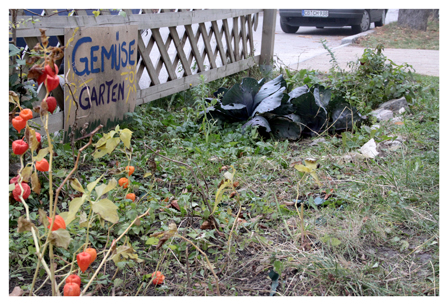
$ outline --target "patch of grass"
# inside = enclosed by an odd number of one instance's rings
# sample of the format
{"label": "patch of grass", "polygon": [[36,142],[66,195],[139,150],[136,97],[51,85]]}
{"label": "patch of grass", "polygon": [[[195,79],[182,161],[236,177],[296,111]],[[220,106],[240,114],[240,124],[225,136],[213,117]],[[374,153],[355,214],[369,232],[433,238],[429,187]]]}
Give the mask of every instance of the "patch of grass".
{"label": "patch of grass", "polygon": [[382,27],[375,28],[375,32],[369,35],[359,38],[356,43],[361,46],[367,48],[373,48],[380,44],[382,44],[385,48],[408,49],[416,49],[439,50],[439,20],[430,18],[428,22],[427,31],[421,31],[404,28],[399,27],[396,22],[385,25]]}
{"label": "patch of grass", "polygon": [[[155,242],[149,236],[155,232],[165,230],[170,222],[176,222],[180,234],[190,239],[206,253],[214,271],[219,279],[221,295],[235,296],[270,295],[272,282],[267,275],[274,268],[281,274],[275,294],[290,296],[416,296],[439,295],[439,78],[414,75],[414,81],[422,87],[409,111],[403,114],[403,126],[383,122],[374,134],[369,128],[358,128],[343,135],[322,135],[324,141],[311,145],[314,139],[304,139],[298,142],[263,140],[255,133],[240,133],[241,123],[218,126],[212,122],[205,131],[196,121],[198,110],[193,103],[196,92],[192,90],[167,99],[138,107],[126,127],[133,131],[131,163],[136,169],[131,182],[131,190],[144,200],[134,203],[123,200],[125,191],[119,190],[110,196],[119,208],[120,222],[107,231],[97,222],[93,223],[90,232],[92,243],[97,249],[104,249],[107,242],[117,237],[135,217],[151,206],[151,213],[129,232],[128,241],[143,262],[125,260],[115,265],[111,260],[99,274],[94,295],[145,295],[168,296],[179,295],[200,296],[217,294],[214,279],[203,255],[180,238],[172,238],[157,251]],[[27,254],[32,246],[29,234],[18,234],[15,227],[10,227],[9,261],[12,268],[10,274],[10,292],[15,285],[26,289],[34,271],[34,260]],[[234,165],[238,183],[239,203],[226,192],[214,215],[219,222],[221,235],[210,229],[201,229],[207,209],[202,202],[200,188],[204,189],[212,204],[223,177],[222,167]],[[93,149],[89,148],[82,159],[78,178],[82,184],[95,180],[102,172],[107,171],[103,183],[114,176],[114,168],[128,163],[121,153],[95,161],[91,156]],[[399,136],[405,140],[395,151],[380,145],[380,155],[374,159],[355,159],[346,157],[372,138],[379,144]],[[317,158],[319,165],[316,172],[323,186],[319,189],[313,179],[307,179],[290,165],[307,157]],[[294,205],[300,180],[300,199],[312,202],[309,198],[328,196],[321,206],[306,205],[304,212],[305,243],[301,242],[302,228],[298,211]],[[71,253],[83,240],[84,229],[72,225],[70,229],[74,240],[67,251],[56,249],[60,266],[70,259]],[[69,167],[70,150],[62,144],[54,143],[59,155],[56,166],[59,171]],[[157,267],[166,277],[165,285],[147,287],[150,275]],[[189,169],[151,152],[147,147],[157,150],[163,156],[192,166],[200,181],[199,185]],[[42,295],[49,295],[49,285],[42,274],[36,285]],[[61,194],[61,211],[66,211],[71,189]],[[12,204],[10,208],[11,219],[16,219],[21,213],[20,206]],[[176,198],[181,211],[167,207],[166,198]],[[31,207],[33,221],[38,219],[37,208]],[[242,220],[233,226],[239,212]],[[89,274],[83,274],[83,282],[88,279]],[[212,93],[212,84],[206,88]]]}

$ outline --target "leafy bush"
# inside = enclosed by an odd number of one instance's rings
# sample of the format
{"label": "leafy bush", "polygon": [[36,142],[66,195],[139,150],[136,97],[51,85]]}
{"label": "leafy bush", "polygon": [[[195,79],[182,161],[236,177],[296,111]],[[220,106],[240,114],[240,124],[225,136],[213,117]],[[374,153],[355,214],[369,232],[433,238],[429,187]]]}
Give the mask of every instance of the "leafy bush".
{"label": "leafy bush", "polygon": [[384,102],[404,96],[409,103],[415,98],[415,91],[419,90],[419,86],[414,82],[412,74],[413,70],[412,66],[406,63],[398,65],[386,57],[383,52],[384,49],[382,45],[378,45],[375,50],[371,49],[365,49],[363,54],[359,61],[349,63],[352,71],[346,72],[340,70],[332,69],[325,84],[332,89],[334,98],[347,100],[353,106],[360,110],[364,114],[368,113]]}
{"label": "leafy bush", "polygon": [[264,79],[258,81],[252,78],[246,78],[239,84],[235,85],[229,89],[221,88],[214,93],[215,99],[207,99],[213,106],[208,107],[203,113],[209,118],[224,122],[246,122],[242,127],[243,131],[250,126],[257,127],[260,134],[267,137],[271,134],[278,139],[298,140],[303,135],[316,135],[330,128],[334,131],[351,129],[354,122],[358,122],[363,118],[354,107],[340,98],[332,99],[332,91],[320,85],[313,86],[310,88],[306,85],[294,89],[285,94],[287,84],[282,75],[280,75],[271,81],[264,83]]}

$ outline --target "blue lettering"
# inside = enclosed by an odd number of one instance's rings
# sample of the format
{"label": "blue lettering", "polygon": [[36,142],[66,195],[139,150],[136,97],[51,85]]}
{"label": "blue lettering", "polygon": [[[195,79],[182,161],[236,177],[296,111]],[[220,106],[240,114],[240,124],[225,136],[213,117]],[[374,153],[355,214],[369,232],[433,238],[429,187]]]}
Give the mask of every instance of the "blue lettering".
{"label": "blue lettering", "polygon": [[108,58],[107,59],[111,60],[111,69],[113,69],[113,67],[116,55],[115,54],[116,48],[114,52],[114,46],[111,46],[111,47],[108,53],[107,49],[103,46],[102,45],[101,52],[101,71],[104,72],[104,61],[105,63],[104,57]]}
{"label": "blue lettering", "polygon": [[104,97],[103,97],[105,89],[105,85],[103,84],[101,84],[100,87],[99,92],[100,90],[99,97],[99,103],[101,104],[105,104],[104,101]]}
{"label": "blue lettering", "polygon": [[82,103],[83,99],[82,98],[84,91],[88,89],[89,88],[88,86],[84,86],[81,91],[79,97],[79,103],[81,107],[83,110],[87,110],[91,108],[89,98],[88,94],[86,99],[85,97],[85,101],[87,101],[87,105],[85,105]]}
{"label": "blue lettering", "polygon": [[99,73],[100,71],[100,69],[98,68],[94,69],[94,63],[98,61],[98,57],[96,56],[94,56],[94,52],[99,50],[99,46],[92,46],[91,49],[90,53],[91,63],[90,62],[91,72],[94,73]]}
{"label": "blue lettering", "polygon": [[89,75],[91,73],[88,69],[88,58],[84,57],[80,58],[80,62],[85,64],[84,65],[84,70],[80,71],[78,71],[75,61],[76,57],[76,53],[81,44],[91,42],[93,38],[89,37],[84,37],[80,39],[79,39],[75,45],[73,49],[72,56],[72,65],[74,73],[80,76],[81,76],[85,74]]}
{"label": "blue lettering", "polygon": [[124,81],[120,84],[119,83],[118,90],[118,100],[120,100],[120,96],[121,96],[121,100],[124,100],[124,90],[125,86]]}
{"label": "blue lettering", "polygon": [[129,44],[129,65],[133,66],[135,63],[135,61],[131,59],[132,54],[133,56],[134,50],[132,50],[132,46],[135,44],[135,40],[132,40]]}
{"label": "blue lettering", "polygon": [[92,105],[94,101],[97,107],[98,105],[98,101],[97,96],[96,89],[97,88],[93,87],[91,93],[91,99]]}
{"label": "blue lettering", "polygon": [[127,51],[125,47],[126,46],[126,42],[123,42],[121,46],[121,50],[124,54],[124,56],[123,56],[125,60],[123,61],[122,62],[122,67],[126,67],[128,59],[127,57],[128,55],[127,56]]}
{"label": "blue lettering", "polygon": [[105,82],[107,86],[107,94],[108,92],[107,97],[107,104],[109,104],[110,100],[110,86],[113,82],[113,80],[109,81],[109,82],[107,81]]}

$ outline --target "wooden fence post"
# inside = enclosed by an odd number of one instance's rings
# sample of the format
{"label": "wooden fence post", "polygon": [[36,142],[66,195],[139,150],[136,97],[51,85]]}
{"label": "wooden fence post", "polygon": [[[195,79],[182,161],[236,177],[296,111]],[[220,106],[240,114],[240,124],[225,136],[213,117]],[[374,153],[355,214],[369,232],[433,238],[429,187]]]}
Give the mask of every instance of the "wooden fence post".
{"label": "wooden fence post", "polygon": [[275,32],[277,9],[265,9],[263,13],[262,41],[261,46],[260,60],[259,64],[262,71],[268,72],[272,70],[272,66],[274,51]]}

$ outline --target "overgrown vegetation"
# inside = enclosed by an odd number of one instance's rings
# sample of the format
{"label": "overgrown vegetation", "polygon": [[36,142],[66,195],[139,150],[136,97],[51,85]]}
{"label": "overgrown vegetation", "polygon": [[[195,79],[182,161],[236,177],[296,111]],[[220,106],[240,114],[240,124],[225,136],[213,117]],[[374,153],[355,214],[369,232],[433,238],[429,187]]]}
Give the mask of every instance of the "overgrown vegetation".
{"label": "overgrown vegetation", "polygon": [[[409,111],[403,114],[400,124],[380,123],[377,129],[366,124],[334,133],[324,129],[320,136],[293,141],[262,137],[255,128],[242,132],[243,121],[218,123],[206,117],[198,122],[200,115],[209,105],[205,99],[221,88],[241,83],[246,72],[229,79],[202,84],[185,92],[139,107],[129,116],[132,121],[102,135],[93,133],[90,147],[86,138],[72,144],[60,142],[62,136],[42,137],[42,147],[53,146],[52,174],[39,174],[40,194],[32,193],[26,201],[30,220],[39,236],[48,235],[47,224],[41,214],[52,202],[50,188],[61,186],[55,197],[57,204],[53,213],[64,215],[71,241],[54,244],[54,253],[44,255],[44,260],[52,259],[56,267],[50,274],[40,265],[32,232],[26,229],[16,230],[24,213],[24,204],[10,197],[9,210],[9,292],[16,286],[35,295],[52,295],[51,280],[61,284],[71,271],[81,277],[83,293],[104,296],[118,295],[137,296],[207,295],[372,296],[439,295],[439,79],[407,73],[402,67],[387,64],[379,49],[366,51],[363,66],[354,65],[355,72],[342,73],[335,67],[328,77],[304,70],[294,73],[288,70],[283,74],[287,93],[298,87],[312,88],[316,85],[332,89],[332,94],[357,107],[363,102],[365,114],[380,103],[372,98],[382,94],[381,100],[409,94]],[[84,272],[79,272],[75,256],[88,245],[98,250],[98,259]],[[372,138],[379,144],[380,155],[373,159],[355,158],[352,154]],[[389,89],[390,96],[382,91],[369,91],[368,83],[373,79],[377,89],[395,77],[402,81]],[[165,277],[162,284],[153,285],[154,271],[161,271]],[[402,145],[390,147],[385,144],[396,139],[402,139]],[[117,184],[116,180],[127,176],[129,186]],[[10,163],[20,162],[20,158],[10,153]],[[25,154],[23,160],[32,164],[31,155]],[[136,201],[125,197],[131,193],[136,195]],[[260,79],[256,72],[250,71],[252,78]],[[71,183],[62,183],[69,176]]]}
{"label": "overgrown vegetation", "polygon": [[373,48],[381,43],[385,48],[408,49],[416,49],[439,50],[439,19],[431,17],[428,21],[427,31],[421,31],[398,27],[396,22],[391,23],[375,29],[375,32],[370,35],[359,38],[356,43],[365,48]]}

